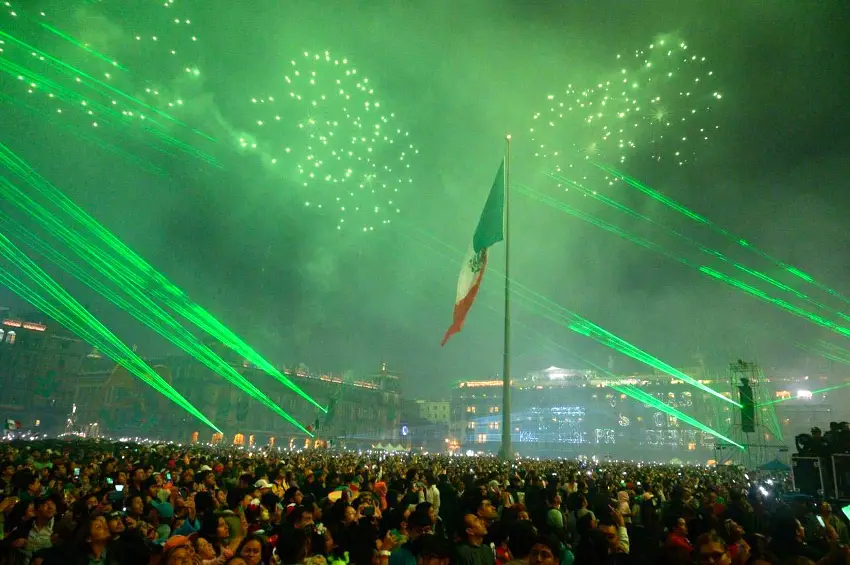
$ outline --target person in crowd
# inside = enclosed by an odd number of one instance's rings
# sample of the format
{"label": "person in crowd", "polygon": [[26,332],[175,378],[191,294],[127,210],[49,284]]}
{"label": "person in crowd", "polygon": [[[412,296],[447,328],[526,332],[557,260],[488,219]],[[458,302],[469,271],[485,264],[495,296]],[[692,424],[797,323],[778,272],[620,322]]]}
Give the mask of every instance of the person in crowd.
{"label": "person in crowd", "polygon": [[[495,565],[495,557],[493,551],[489,546],[483,543],[488,533],[488,519],[477,514],[466,514],[463,519],[463,530],[458,534],[462,541],[456,547],[455,561],[456,565]],[[479,511],[483,508],[485,513],[493,509],[488,500],[485,504],[479,505]]]}
{"label": "person in crowd", "polygon": [[669,533],[666,540],[666,548],[680,548],[690,554],[693,550],[693,546],[688,537],[688,527],[687,522],[683,516],[677,519],[674,527]]}
{"label": "person in crowd", "polygon": [[432,505],[436,514],[439,516],[441,503],[440,495],[440,491],[436,483],[435,477],[433,471],[427,471],[424,476],[424,495],[425,501]]}
{"label": "person in crowd", "polygon": [[511,525],[507,533],[507,545],[511,559],[507,563],[507,565],[523,565],[529,561],[529,556],[536,542],[538,536],[536,530],[530,521],[517,521]]}
{"label": "person in crowd", "polygon": [[529,553],[527,561],[529,565],[560,565],[561,561],[563,547],[559,540],[553,535],[540,535],[536,540]]}
{"label": "person in crowd", "polygon": [[725,544],[720,537],[713,533],[704,533],[698,539],[696,545],[698,563],[706,565],[712,564],[717,565],[731,565],[732,561]]}
{"label": "person in crowd", "polygon": [[389,565],[416,565],[418,550],[418,542],[421,537],[431,533],[433,524],[431,518],[426,512],[418,511],[414,511],[410,516],[407,521],[408,541],[391,554],[389,560]]}
{"label": "person in crowd", "polygon": [[720,534],[726,543],[727,547],[727,552],[734,564],[740,564],[747,563],[751,555],[751,549],[748,543],[744,538],[745,532],[744,528],[730,518],[726,518],[723,525],[723,529]]}
{"label": "person in crowd", "polygon": [[546,516],[545,532],[554,536],[561,540],[567,540],[567,531],[564,514],[561,509],[562,502],[562,498],[559,491],[551,487],[546,496],[546,501],[548,506],[548,510]]}
{"label": "person in crowd", "polygon": [[[781,474],[752,474],[747,478],[738,470],[609,461],[592,465],[572,460],[522,460],[509,466],[490,458],[453,458],[441,455],[387,455],[319,450],[252,452],[221,446],[134,445],[76,440],[60,444],[47,440],[23,446],[0,444],[0,563],[41,565],[89,563],[223,565],[228,562],[261,565],[507,565],[554,563],[562,565],[685,563],[692,559],[704,563],[765,564],[793,558],[836,561],[847,538],[846,520],[828,504],[782,500],[791,485]],[[748,493],[739,487],[754,484]]]}
{"label": "person in crowd", "polygon": [[248,565],[266,565],[268,561],[265,541],[262,537],[252,534],[244,538],[237,550],[237,554],[243,558]]}
{"label": "person in crowd", "polygon": [[[288,529],[281,532],[277,540],[275,548],[275,553],[280,565],[300,565],[309,556],[311,549],[311,540],[307,531],[296,529]],[[248,565],[256,565],[246,561]]]}
{"label": "person in crowd", "polygon": [[199,556],[202,565],[222,565],[230,558],[234,555],[234,552],[218,543],[216,539],[211,539],[199,534],[190,536],[195,553]]}
{"label": "person in crowd", "polygon": [[429,534],[422,537],[420,541],[417,559],[417,565],[449,565],[451,556],[451,545],[444,539],[434,535]]}

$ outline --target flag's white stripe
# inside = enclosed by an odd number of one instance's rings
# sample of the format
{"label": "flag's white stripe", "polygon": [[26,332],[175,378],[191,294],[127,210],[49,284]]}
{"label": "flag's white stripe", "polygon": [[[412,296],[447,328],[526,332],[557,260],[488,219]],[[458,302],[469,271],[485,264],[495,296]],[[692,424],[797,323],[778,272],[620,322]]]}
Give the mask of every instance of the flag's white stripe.
{"label": "flag's white stripe", "polygon": [[471,267],[473,259],[475,255],[473,248],[470,246],[461,269],[458,281],[456,297],[456,304],[458,304],[468,295],[476,280],[476,273],[473,272]]}

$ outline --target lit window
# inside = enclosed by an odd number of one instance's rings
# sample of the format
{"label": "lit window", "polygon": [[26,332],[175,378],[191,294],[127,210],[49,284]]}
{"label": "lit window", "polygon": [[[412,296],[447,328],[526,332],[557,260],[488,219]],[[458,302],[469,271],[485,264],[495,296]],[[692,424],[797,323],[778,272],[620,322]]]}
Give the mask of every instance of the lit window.
{"label": "lit window", "polygon": [[16,332],[14,331],[9,331],[7,335],[6,336],[6,342],[11,345],[14,345],[16,340]]}
{"label": "lit window", "polygon": [[475,413],[476,411],[476,410],[475,406],[467,406],[467,410],[466,408],[467,413]]}
{"label": "lit window", "polygon": [[487,434],[483,434],[483,433],[477,435],[477,443],[485,443],[487,440]]}
{"label": "lit window", "polygon": [[498,430],[499,428],[499,422],[491,422],[488,424],[488,428],[491,430]]}
{"label": "lit window", "polygon": [[467,425],[467,428],[471,430],[474,430],[476,426],[474,421],[469,421]]}

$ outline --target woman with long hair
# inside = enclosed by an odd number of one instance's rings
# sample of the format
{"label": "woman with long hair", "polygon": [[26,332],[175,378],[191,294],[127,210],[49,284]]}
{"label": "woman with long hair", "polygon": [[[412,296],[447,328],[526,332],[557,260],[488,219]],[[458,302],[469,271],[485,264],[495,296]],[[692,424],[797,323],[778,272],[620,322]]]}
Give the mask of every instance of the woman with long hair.
{"label": "woman with long hair", "polygon": [[253,534],[249,534],[244,539],[237,550],[237,554],[245,560],[248,565],[265,565],[268,563],[267,554],[268,553],[265,541],[260,537]]}
{"label": "woman with long hair", "polygon": [[212,546],[217,557],[228,550],[231,556],[234,554],[233,548],[227,545],[230,537],[230,529],[224,517],[211,512],[204,515],[197,535],[206,539]]}
{"label": "woman with long hair", "polygon": [[77,527],[75,534],[75,540],[68,560],[68,564],[81,565],[86,565],[93,562],[100,563],[104,565],[121,565],[123,561],[121,557],[110,542],[112,538],[106,519],[102,516],[97,516],[82,521]]}

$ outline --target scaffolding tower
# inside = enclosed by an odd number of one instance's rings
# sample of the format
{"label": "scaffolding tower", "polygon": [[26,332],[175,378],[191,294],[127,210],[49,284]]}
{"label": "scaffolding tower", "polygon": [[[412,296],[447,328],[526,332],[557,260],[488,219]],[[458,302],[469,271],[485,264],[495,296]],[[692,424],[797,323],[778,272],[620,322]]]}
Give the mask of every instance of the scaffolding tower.
{"label": "scaffolding tower", "polygon": [[786,451],[781,433],[772,404],[765,404],[770,398],[770,393],[765,387],[765,376],[757,363],[738,360],[728,366],[728,384],[731,397],[739,401],[739,385],[750,384],[755,409],[753,417],[754,431],[749,433],[744,431],[742,423],[742,408],[728,405],[724,407],[726,418],[721,419],[728,427],[724,435],[746,449],[742,450],[735,446],[719,442],[715,442],[716,458],[718,464],[734,464],[753,469],[777,457],[779,453]]}

